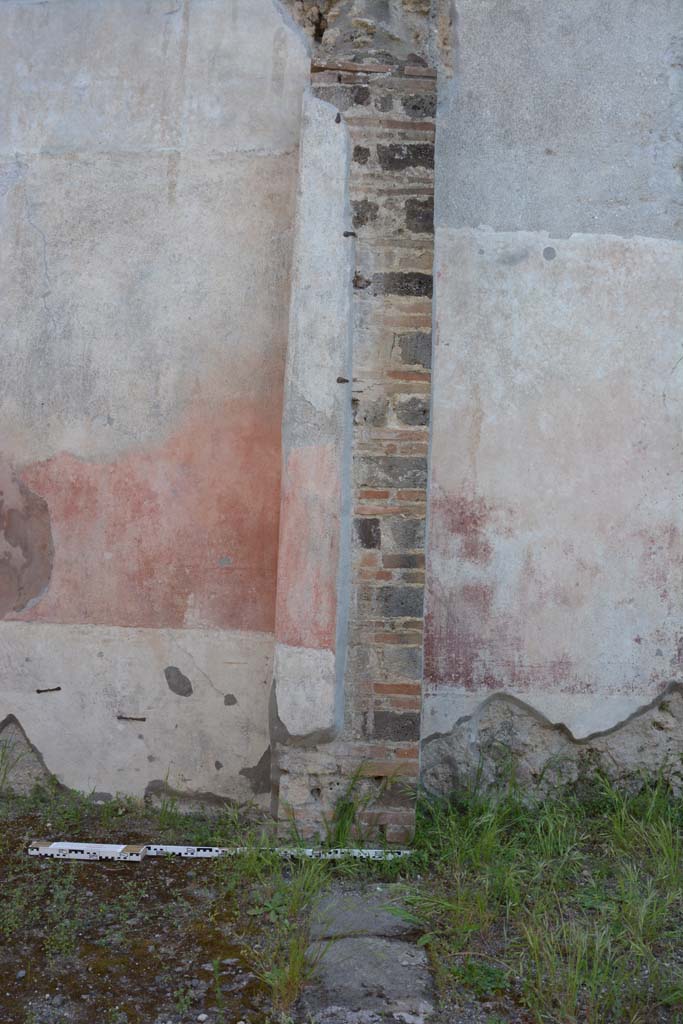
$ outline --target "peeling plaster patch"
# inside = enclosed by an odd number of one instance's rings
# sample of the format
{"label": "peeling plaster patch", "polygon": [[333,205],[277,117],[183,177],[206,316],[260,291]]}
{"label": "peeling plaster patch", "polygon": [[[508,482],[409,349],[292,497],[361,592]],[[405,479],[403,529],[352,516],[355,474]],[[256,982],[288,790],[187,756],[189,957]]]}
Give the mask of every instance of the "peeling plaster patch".
{"label": "peeling plaster patch", "polygon": [[269,746],[261,757],[256,765],[250,768],[242,768],[239,773],[249,781],[255,794],[270,792],[271,784],[271,747]]}
{"label": "peeling plaster patch", "polygon": [[17,718],[11,714],[0,720],[0,752],[2,752],[2,770],[0,774],[0,787],[7,786],[15,792],[26,794],[30,792],[36,783],[44,782],[52,776],[45,763],[42,754],[31,742]]}
{"label": "peeling plaster patch", "polygon": [[46,590],[51,578],[54,553],[49,511],[46,501],[27,487],[18,477],[12,468],[4,459],[0,458],[0,618],[30,607],[37,601]]}
{"label": "peeling plaster patch", "polygon": [[277,688],[278,714],[281,722],[290,736],[305,736],[311,733],[334,729],[337,722],[337,682],[335,654],[331,651],[289,646],[278,642],[275,649],[274,680],[286,679],[288,685]]}
{"label": "peeling plaster patch", "polygon": [[178,696],[187,697],[191,696],[193,692],[192,684],[188,677],[183,674],[176,666],[168,666],[164,671],[164,673],[169,689]]}
{"label": "peeling plaster patch", "polygon": [[663,774],[676,792],[683,792],[683,684],[673,682],[653,700],[643,705],[614,726],[579,739],[562,723],[555,723],[526,702],[506,694],[496,694],[481,703],[472,714],[460,718],[449,732],[426,737],[422,744],[422,780],[430,791],[444,794],[458,790],[476,780],[486,787],[493,788],[508,782],[512,769],[522,790],[546,793],[556,786],[574,782],[584,770],[599,770],[615,781],[622,783]]}

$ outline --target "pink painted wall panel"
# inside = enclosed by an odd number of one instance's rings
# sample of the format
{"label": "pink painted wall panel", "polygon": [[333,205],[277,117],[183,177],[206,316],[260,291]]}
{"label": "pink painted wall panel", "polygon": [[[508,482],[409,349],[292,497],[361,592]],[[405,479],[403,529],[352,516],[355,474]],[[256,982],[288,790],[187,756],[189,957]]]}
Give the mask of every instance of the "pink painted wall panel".
{"label": "pink painted wall panel", "polygon": [[197,405],[182,415],[178,429],[160,445],[129,451],[111,461],[87,461],[65,453],[23,468],[22,483],[48,502],[55,552],[49,592],[20,618],[34,621],[152,627],[192,626],[273,631],[274,619],[280,479],[280,409],[276,394],[264,401],[229,400],[214,408]]}
{"label": "pink painted wall panel", "polygon": [[290,449],[287,456],[283,491],[276,635],[279,642],[293,646],[335,651],[335,642],[340,531],[340,472],[338,452],[334,444]]}

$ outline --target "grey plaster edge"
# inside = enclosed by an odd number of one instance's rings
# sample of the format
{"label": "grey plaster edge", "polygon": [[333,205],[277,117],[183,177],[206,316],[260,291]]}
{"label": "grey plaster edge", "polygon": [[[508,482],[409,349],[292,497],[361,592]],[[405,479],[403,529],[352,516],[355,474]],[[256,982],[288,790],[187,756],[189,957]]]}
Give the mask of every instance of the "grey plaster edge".
{"label": "grey plaster edge", "polygon": [[632,722],[653,710],[671,694],[676,693],[683,695],[683,683],[674,679],[652,699],[640,706],[610,727],[577,738],[566,724],[560,721],[553,721],[531,704],[514,695],[501,691],[494,693],[482,700],[474,712],[460,717],[455,721],[451,729],[444,732],[434,732],[422,738],[420,742],[421,748],[433,741],[446,738],[461,726],[470,722],[472,729],[476,732],[480,718],[486,707],[493,703],[507,703],[524,711],[534,718],[541,726],[559,733],[575,746],[586,746],[598,739],[618,733]]}
{"label": "grey plaster edge", "polygon": [[[338,561],[336,569],[337,603],[335,630],[335,693],[333,721],[328,728],[301,735],[291,734],[278,715],[278,688],[288,684],[287,680],[273,679],[270,700],[269,722],[271,741],[274,751],[278,744],[311,748],[334,739],[342,726],[350,591],[352,503],[351,468],[352,417],[351,398],[352,364],[352,285],[355,262],[355,237],[352,231],[349,180],[351,148],[349,131],[337,108],[308,92],[304,95],[290,315],[283,412],[283,465],[290,451],[303,443],[332,444],[337,452],[340,488]],[[307,264],[312,271],[321,254],[330,256],[330,271],[325,278],[325,291],[312,295],[308,286]],[[320,143],[320,127],[328,124],[333,130],[327,150]],[[321,381],[323,393],[319,407],[314,406],[309,397],[312,390],[318,394]],[[279,773],[275,756],[272,769],[273,786],[276,791]],[[323,204],[325,217],[313,216],[316,204]],[[306,324],[316,324],[313,338],[305,334]],[[324,319],[313,315],[316,307],[328,314]],[[320,365],[310,366],[312,353]],[[311,388],[316,372],[319,376],[315,387]]]}

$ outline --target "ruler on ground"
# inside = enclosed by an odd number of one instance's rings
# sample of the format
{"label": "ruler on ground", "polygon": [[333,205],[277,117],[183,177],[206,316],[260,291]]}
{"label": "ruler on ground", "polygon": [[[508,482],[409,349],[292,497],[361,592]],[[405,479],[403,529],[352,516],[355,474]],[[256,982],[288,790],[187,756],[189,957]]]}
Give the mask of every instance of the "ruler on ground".
{"label": "ruler on ground", "polygon": [[305,859],[305,858],[332,861],[348,859],[387,861],[409,857],[413,851],[404,849],[394,850],[355,848],[343,848],[331,849],[292,847],[264,848],[260,850],[250,847],[226,847],[149,844],[115,844],[71,842],[66,841],[52,842],[35,840],[30,843],[27,851],[30,856],[89,861],[127,861],[138,862],[147,857],[174,857],[199,859],[238,856],[256,852],[269,853],[288,860]]}

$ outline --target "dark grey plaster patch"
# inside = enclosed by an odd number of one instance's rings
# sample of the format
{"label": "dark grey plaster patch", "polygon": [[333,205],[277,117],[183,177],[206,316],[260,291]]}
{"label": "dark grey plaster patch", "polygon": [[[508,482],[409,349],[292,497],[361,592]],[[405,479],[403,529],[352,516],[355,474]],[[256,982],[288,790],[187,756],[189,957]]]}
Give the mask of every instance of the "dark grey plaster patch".
{"label": "dark grey plaster patch", "polygon": [[379,204],[367,199],[358,200],[352,201],[353,227],[357,229],[375,221],[377,217],[379,209]]}
{"label": "dark grey plaster patch", "polygon": [[403,334],[394,335],[394,342],[392,351],[398,348],[402,362],[409,365],[420,365],[427,369],[431,368],[432,354],[432,336],[430,332],[411,332]]}
{"label": "dark grey plaster patch", "polygon": [[217,771],[222,769],[223,767],[223,763],[218,760],[215,760],[214,765],[215,763],[215,768]]}
{"label": "dark grey plaster patch", "polygon": [[383,660],[384,670],[389,673],[416,680],[421,680],[423,675],[423,656],[421,647],[403,647],[399,645],[392,645],[385,648],[383,654]]}
{"label": "dark grey plaster patch", "polygon": [[406,712],[402,713],[383,710],[376,710],[374,716],[373,737],[381,739],[397,741],[419,741],[420,727],[420,714],[415,712]]}
{"label": "dark grey plaster patch", "polygon": [[383,617],[398,618],[421,618],[423,614],[423,588],[419,586],[387,586],[376,588],[377,602],[377,607]]}
{"label": "dark grey plaster patch", "polygon": [[233,706],[238,703],[237,698],[231,693],[229,693],[224,696],[224,706]]}
{"label": "dark grey plaster patch", "polygon": [[354,520],[354,524],[357,537],[362,548],[369,549],[378,549],[381,545],[381,530],[379,518],[369,518],[359,517]]}
{"label": "dark grey plaster patch", "polygon": [[422,550],[425,545],[425,520],[417,518],[409,519],[404,519],[397,517],[386,517],[382,525],[385,536],[396,549],[402,551]]}
{"label": "dark grey plaster patch", "polygon": [[261,757],[256,765],[250,768],[244,768],[240,769],[239,774],[248,780],[255,794],[270,792],[271,786],[271,747],[269,746]]}
{"label": "dark grey plaster patch", "polygon": [[430,415],[429,403],[427,399],[421,396],[413,396],[402,401],[397,405],[396,414],[398,420],[401,424],[422,426],[428,424]]}
{"label": "dark grey plaster patch", "polygon": [[386,145],[377,145],[377,154],[380,167],[384,170],[405,170],[412,167],[434,168],[434,146],[430,143],[393,143]]}
{"label": "dark grey plaster patch", "polygon": [[420,199],[415,197],[411,197],[405,202],[406,224],[410,231],[417,233],[424,233],[433,234],[434,230],[434,203],[433,198]]}
{"label": "dark grey plaster patch", "polygon": [[422,93],[411,94],[401,97],[401,103],[403,110],[411,119],[418,120],[435,118],[436,112],[436,102],[437,98],[435,92],[420,92]]}
{"label": "dark grey plaster patch", "polygon": [[419,456],[364,456],[358,460],[356,469],[357,475],[356,483],[360,487],[382,487],[423,489],[426,485],[427,477],[427,459]]}
{"label": "dark grey plaster patch", "polygon": [[357,86],[338,84],[318,85],[315,90],[320,97],[343,112],[354,106],[367,106],[370,99],[370,90],[368,86],[362,85]]}
{"label": "dark grey plaster patch", "polygon": [[394,272],[382,273],[373,275],[372,282],[375,294],[390,294],[414,298],[421,297],[431,298],[433,293],[433,279],[432,275],[414,271],[407,272]]}
{"label": "dark grey plaster patch", "polygon": [[164,673],[169,689],[178,696],[187,697],[191,696],[193,692],[193,688],[190,680],[175,666],[168,666],[164,671]]}

